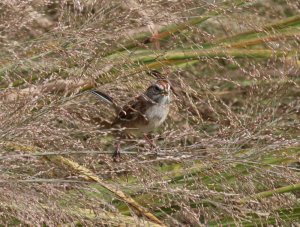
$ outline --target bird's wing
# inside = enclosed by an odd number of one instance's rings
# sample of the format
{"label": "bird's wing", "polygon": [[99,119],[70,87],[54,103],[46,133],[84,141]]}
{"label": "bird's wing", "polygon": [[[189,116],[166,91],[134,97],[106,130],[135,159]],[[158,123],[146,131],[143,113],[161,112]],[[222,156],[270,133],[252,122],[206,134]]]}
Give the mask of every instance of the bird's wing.
{"label": "bird's wing", "polygon": [[114,124],[121,124],[126,125],[131,123],[129,122],[142,123],[148,123],[148,120],[145,115],[146,111],[149,107],[149,106],[153,105],[151,101],[150,101],[143,95],[141,95],[131,101],[122,108],[119,112]]}

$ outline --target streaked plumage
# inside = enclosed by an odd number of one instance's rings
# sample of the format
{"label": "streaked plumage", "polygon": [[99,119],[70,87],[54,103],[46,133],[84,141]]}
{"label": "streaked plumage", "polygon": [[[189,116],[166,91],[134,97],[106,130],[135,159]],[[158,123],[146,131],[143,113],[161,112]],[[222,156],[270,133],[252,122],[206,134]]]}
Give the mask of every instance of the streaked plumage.
{"label": "streaked plumage", "polygon": [[113,106],[117,114],[116,118],[112,124],[112,127],[118,127],[125,128],[126,133],[135,135],[141,133],[147,133],[152,131],[159,126],[164,122],[169,112],[170,95],[171,87],[167,80],[162,79],[155,81],[157,82],[148,87],[145,93],[137,97],[121,108],[115,103],[111,97],[101,92],[94,90],[90,92],[96,95],[103,100]]}
{"label": "streaked plumage", "polygon": [[[94,94],[102,100],[111,105],[115,109],[116,113],[116,117],[111,125],[112,129],[117,127],[125,130],[120,132],[125,132],[126,135],[137,135],[143,133],[148,143],[153,147],[156,147],[146,135],[146,133],[150,132],[161,125],[165,120],[169,112],[169,106],[171,99],[170,97],[171,89],[170,83],[164,79],[160,79],[150,86],[148,88],[144,93],[132,100],[123,107],[119,107],[110,96],[104,93],[94,90],[90,92]],[[117,140],[116,149],[113,155],[114,160],[117,161],[120,156],[120,140]]]}

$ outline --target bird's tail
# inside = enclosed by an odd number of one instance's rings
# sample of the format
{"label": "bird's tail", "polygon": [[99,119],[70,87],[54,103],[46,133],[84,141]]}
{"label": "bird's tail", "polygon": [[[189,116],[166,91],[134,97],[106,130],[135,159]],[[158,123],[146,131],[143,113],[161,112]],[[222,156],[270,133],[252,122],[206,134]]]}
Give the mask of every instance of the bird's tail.
{"label": "bird's tail", "polygon": [[120,107],[117,105],[113,99],[113,98],[106,94],[102,92],[96,90],[92,90],[89,92],[95,95],[103,101],[107,103],[113,107],[117,114],[120,111]]}

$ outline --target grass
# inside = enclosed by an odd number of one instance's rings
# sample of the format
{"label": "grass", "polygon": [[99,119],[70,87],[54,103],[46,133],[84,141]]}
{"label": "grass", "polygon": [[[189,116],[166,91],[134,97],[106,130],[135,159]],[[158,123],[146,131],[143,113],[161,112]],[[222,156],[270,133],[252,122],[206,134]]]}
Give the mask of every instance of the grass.
{"label": "grass", "polygon": [[[0,200],[0,225],[43,225],[48,226],[67,225],[90,226],[96,225],[119,226],[131,225],[154,226],[231,226],[292,225],[300,222],[299,201],[299,77],[299,62],[297,52],[299,45],[299,17],[296,5],[289,2],[268,0],[260,3],[253,1],[220,1],[213,4],[194,1],[159,1],[155,3],[132,1],[113,1],[104,3],[76,1],[50,3],[19,1],[13,8],[7,0],[0,4],[0,21],[6,29],[0,35],[0,121],[1,173]],[[114,163],[111,158],[115,137],[111,130],[105,126],[113,117],[113,110],[84,91],[96,88],[113,96],[116,102],[123,104],[146,88],[155,79],[146,74],[151,70],[158,70],[171,81],[176,91],[169,117],[164,125],[154,133],[154,138],[160,150],[155,155],[142,138],[135,138],[124,141],[121,163]]]}

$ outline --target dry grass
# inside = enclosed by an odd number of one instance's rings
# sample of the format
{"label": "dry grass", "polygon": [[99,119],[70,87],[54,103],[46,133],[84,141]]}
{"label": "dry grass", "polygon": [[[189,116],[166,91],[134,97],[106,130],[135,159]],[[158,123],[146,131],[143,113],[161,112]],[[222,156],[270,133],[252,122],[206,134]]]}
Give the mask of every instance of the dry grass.
{"label": "dry grass", "polygon": [[[300,218],[299,193],[299,133],[300,99],[299,60],[296,51],[299,47],[299,20],[295,16],[299,14],[299,5],[290,1],[239,1],[230,1],[229,5],[221,1],[137,1],[71,1],[34,0],[30,1],[1,1],[0,6],[0,163],[0,225],[39,225],[56,226],[61,224],[90,226],[95,225],[154,225],[161,222],[168,226],[237,225],[296,225]],[[173,83],[178,94],[174,98],[170,115],[166,123],[153,135],[160,149],[156,156],[142,138],[124,141],[121,163],[113,163],[110,154],[113,150],[114,136],[104,125],[113,118],[113,111],[106,105],[84,91],[94,87],[111,95],[121,104],[138,94],[154,80],[146,72],[153,69],[161,70]],[[159,35],[159,47],[153,38],[151,32]],[[289,22],[287,27],[268,26],[274,24],[283,24]],[[131,204],[125,200],[130,198],[135,201]]]}

